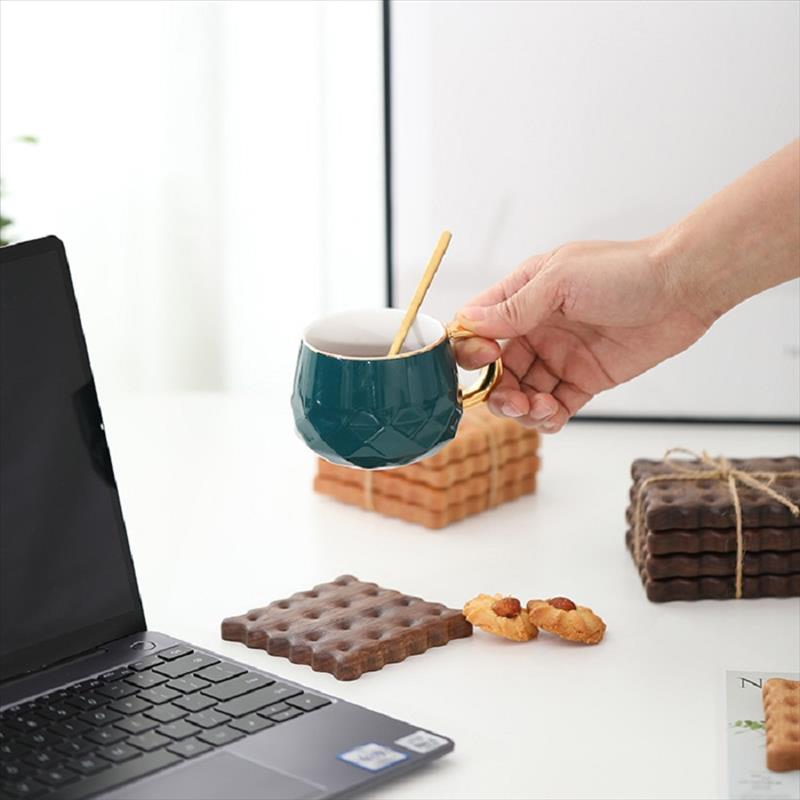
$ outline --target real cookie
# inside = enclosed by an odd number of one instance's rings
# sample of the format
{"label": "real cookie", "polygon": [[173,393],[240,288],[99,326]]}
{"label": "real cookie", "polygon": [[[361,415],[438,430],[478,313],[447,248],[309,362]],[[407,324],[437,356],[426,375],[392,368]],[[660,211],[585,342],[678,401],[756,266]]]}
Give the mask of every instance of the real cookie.
{"label": "real cookie", "polygon": [[555,597],[548,600],[530,600],[527,604],[528,615],[533,625],[567,640],[587,644],[596,644],[602,640],[606,627],[602,619],[589,608],[577,605],[566,597]]}
{"label": "real cookie", "polygon": [[469,622],[487,632],[515,641],[528,641],[535,638],[538,634],[538,630],[531,622],[527,612],[516,598],[504,596],[500,594],[492,595],[480,594],[465,604],[463,611],[464,615]]}

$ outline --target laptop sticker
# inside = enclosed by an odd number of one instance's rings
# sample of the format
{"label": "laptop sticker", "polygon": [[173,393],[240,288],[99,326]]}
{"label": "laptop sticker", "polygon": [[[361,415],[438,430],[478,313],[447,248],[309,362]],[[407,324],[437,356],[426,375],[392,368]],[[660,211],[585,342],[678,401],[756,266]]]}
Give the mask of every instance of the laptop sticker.
{"label": "laptop sticker", "polygon": [[422,730],[420,730],[394,741],[395,743],[411,751],[422,754],[430,752],[448,744],[448,740],[442,737],[427,732]]}
{"label": "laptop sticker", "polygon": [[368,743],[338,755],[337,758],[369,771],[377,772],[409,758],[406,754],[397,751],[385,746],[375,743]]}

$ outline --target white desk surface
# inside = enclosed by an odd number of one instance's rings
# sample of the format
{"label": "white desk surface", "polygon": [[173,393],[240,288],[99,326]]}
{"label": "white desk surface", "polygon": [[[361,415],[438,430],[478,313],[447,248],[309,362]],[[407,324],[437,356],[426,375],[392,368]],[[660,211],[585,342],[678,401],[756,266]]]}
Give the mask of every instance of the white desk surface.
{"label": "white desk surface", "polygon": [[[794,454],[800,449],[797,427],[575,423],[544,441],[538,493],[436,533],[345,506],[311,492],[314,458],[294,436],[286,392],[273,398],[204,394],[101,398],[148,626],[455,739],[456,751],[431,766],[372,793],[374,798],[692,798],[724,797],[724,670],[800,671],[800,598],[657,604],[648,602],[624,544],[630,462],[637,457],[660,457],[668,447],[679,445],[734,456]],[[219,638],[219,621],[345,573],[455,607],[479,592],[502,592],[522,598],[565,595],[594,608],[608,623],[607,639],[597,647],[573,646],[544,634],[529,644],[515,644],[480,633],[347,683]]]}

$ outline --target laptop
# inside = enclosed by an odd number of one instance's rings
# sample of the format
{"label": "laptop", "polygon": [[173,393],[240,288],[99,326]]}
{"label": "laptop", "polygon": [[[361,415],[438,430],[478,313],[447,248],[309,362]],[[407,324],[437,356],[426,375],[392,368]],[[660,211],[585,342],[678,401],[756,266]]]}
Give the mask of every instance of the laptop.
{"label": "laptop", "polygon": [[0,248],[0,798],[43,797],[68,800],[98,796],[115,800],[287,800],[347,796],[412,771],[454,749],[450,739],[302,686],[172,637],[147,630],[94,384],[64,248],[56,237],[47,238]]}

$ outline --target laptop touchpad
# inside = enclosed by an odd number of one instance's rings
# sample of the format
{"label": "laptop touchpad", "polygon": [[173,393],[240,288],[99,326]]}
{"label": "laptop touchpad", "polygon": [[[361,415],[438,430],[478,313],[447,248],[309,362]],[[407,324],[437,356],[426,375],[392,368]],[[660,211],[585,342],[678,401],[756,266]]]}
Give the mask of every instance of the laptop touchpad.
{"label": "laptop touchpad", "polygon": [[115,800],[133,799],[138,800],[238,800],[308,800],[322,796],[324,792],[320,787],[229,753],[219,753],[181,769],[166,771],[161,775],[124,787],[110,795]]}

